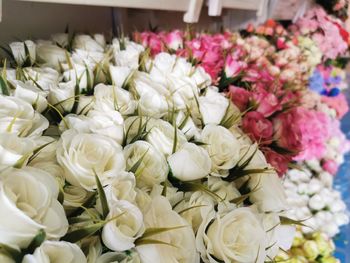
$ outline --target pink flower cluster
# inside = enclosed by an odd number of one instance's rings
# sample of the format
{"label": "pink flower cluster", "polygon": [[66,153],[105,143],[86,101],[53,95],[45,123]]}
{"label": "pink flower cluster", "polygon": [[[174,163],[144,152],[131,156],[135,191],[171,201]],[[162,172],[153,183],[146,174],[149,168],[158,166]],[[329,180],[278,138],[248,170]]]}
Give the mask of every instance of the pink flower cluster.
{"label": "pink flower cluster", "polygon": [[294,24],[290,28],[294,33],[298,35],[309,36],[315,41],[322,52],[324,56],[324,60],[329,59],[335,59],[339,56],[343,55],[348,49],[349,35],[346,31],[341,25],[340,21],[338,21],[327,14],[324,9],[319,6],[308,11],[305,16],[301,18]]}
{"label": "pink flower cluster", "polygon": [[[298,38],[293,35],[295,32],[301,35],[308,35],[314,39],[324,53],[325,58],[336,57],[347,49],[347,44],[342,37],[340,27],[335,21],[330,19],[322,10],[316,9],[307,14],[305,18],[301,18],[290,33],[279,24],[272,20],[267,21],[264,25],[255,28],[249,26],[244,36],[236,33],[226,32],[222,34],[194,34],[178,31],[155,33],[151,32],[135,33],[135,39],[150,49],[152,55],[164,51],[171,52],[184,57],[193,63],[202,67],[212,78],[213,84],[218,86],[244,114],[241,125],[242,129],[249,135],[252,140],[258,142],[269,163],[275,167],[279,174],[283,175],[291,161],[321,158],[326,154],[326,142],[329,138],[331,131],[331,120],[325,113],[318,111],[315,105],[321,104],[321,96],[311,96],[311,92],[307,92],[309,78],[319,60],[310,60],[309,46],[314,44],[313,40],[307,41],[307,37]],[[344,110],[346,103],[344,99],[337,105],[340,116]],[[330,169],[335,166],[330,163],[325,165]],[[326,98],[325,103],[330,104],[331,102]]]}

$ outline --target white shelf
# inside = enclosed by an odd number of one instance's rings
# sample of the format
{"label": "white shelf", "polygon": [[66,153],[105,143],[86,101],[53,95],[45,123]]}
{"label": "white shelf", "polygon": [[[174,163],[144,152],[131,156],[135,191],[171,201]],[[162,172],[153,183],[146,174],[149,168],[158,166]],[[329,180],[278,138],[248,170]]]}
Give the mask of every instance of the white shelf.
{"label": "white shelf", "polygon": [[[83,5],[102,6],[106,6],[126,8],[154,9],[159,10],[180,11],[185,12],[183,20],[189,23],[197,22],[198,21],[204,0],[18,0],[16,1],[50,3],[63,4]],[[209,7],[209,16],[220,16],[223,8],[250,10],[257,11],[257,16],[259,16],[265,7],[268,0],[207,0]],[[1,0],[0,1],[0,22],[1,20]]]}

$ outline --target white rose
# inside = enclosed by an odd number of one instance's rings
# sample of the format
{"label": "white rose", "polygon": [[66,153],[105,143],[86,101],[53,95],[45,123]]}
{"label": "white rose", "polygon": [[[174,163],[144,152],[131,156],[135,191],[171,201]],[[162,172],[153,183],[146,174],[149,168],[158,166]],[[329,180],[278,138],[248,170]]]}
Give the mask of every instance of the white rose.
{"label": "white rose", "polygon": [[172,175],[179,180],[184,181],[191,181],[199,179],[206,177],[210,173],[212,165],[210,157],[206,150],[192,143],[185,143],[180,149],[173,154],[168,157],[168,162],[171,169]]}
{"label": "white rose", "polygon": [[140,257],[139,256],[137,252],[133,250],[131,250],[126,253],[116,252],[108,252],[104,254],[103,254],[97,259],[96,263],[141,263]]}
{"label": "white rose", "polygon": [[[36,57],[36,47],[35,43],[30,40],[27,40],[23,42],[13,42],[9,44],[12,53],[17,64],[17,65],[21,66],[24,63],[29,59],[31,65],[34,64]],[[26,50],[25,46],[28,48],[29,54],[26,54]],[[28,66],[30,66],[29,65],[25,65]]]}
{"label": "white rose", "polygon": [[7,132],[16,134],[21,137],[33,136],[40,136],[44,130],[48,128],[49,124],[46,118],[45,118],[40,114],[34,111],[33,107],[29,103],[22,100],[18,98],[0,95],[0,103],[1,107],[0,112],[0,133]]}
{"label": "white rose", "polygon": [[266,235],[258,216],[251,208],[244,207],[235,209],[223,215],[218,213],[217,215],[209,214],[208,217],[199,228],[196,238],[197,243],[197,247],[201,254],[203,261],[213,263],[223,262],[227,263],[234,262],[264,262],[266,254],[265,249],[266,245]]}
{"label": "white rose", "polygon": [[193,74],[195,70],[194,66],[185,58],[181,57],[176,57],[176,55],[172,55],[175,57],[175,64],[172,70],[173,73],[178,76],[189,76]]}
{"label": "white rose", "polygon": [[41,148],[40,150],[31,161],[31,165],[36,163],[51,162],[56,162],[56,153],[57,143],[58,141],[52,137],[46,136],[42,136],[38,138],[35,138],[36,148]]}
{"label": "white rose", "polygon": [[76,98],[75,97],[75,83],[72,81],[65,83],[59,83],[57,87],[52,87],[48,96],[48,101],[56,108],[61,112],[71,112],[72,109]]}
{"label": "white rose", "polygon": [[109,70],[111,77],[113,85],[115,85],[119,88],[122,88],[130,79],[133,73],[132,69],[126,66],[117,66],[109,65]]}
{"label": "white rose", "polygon": [[279,215],[274,213],[270,213],[268,214],[264,214],[262,223],[267,236],[267,241],[268,241],[266,249],[268,259],[269,258],[275,258],[278,253],[280,248],[287,251],[291,248],[295,234],[295,226],[289,225],[282,225],[280,221]]}
{"label": "white rose", "polygon": [[55,68],[57,70],[61,69],[60,68],[60,64],[66,62],[66,50],[56,45],[47,43],[38,43],[37,48],[37,57],[38,61],[42,63],[46,66]]}
{"label": "white rose", "polygon": [[77,133],[71,130],[68,130],[61,135],[57,150],[57,159],[59,163],[64,169],[66,180],[73,185],[82,187],[88,190],[96,189],[95,172],[97,174],[103,186],[109,184],[112,179],[125,169],[125,161],[123,155],[121,146],[119,145],[113,140],[107,137],[97,134],[93,134]]}
{"label": "white rose", "polygon": [[131,203],[135,203],[135,201],[137,193],[135,188],[136,186],[136,181],[135,176],[133,173],[129,172],[124,172],[126,173],[122,173],[117,177],[106,187],[105,188],[106,197],[107,197],[109,203],[116,202],[120,200],[125,200],[130,202]]}
{"label": "white rose", "polygon": [[[167,177],[168,173],[168,166],[165,158],[162,153],[158,152],[152,145],[144,141],[135,141],[137,142],[127,145],[124,149],[124,154],[126,161],[126,166],[129,171],[132,167],[137,168],[134,172],[137,179],[138,186],[144,186],[151,187],[155,184],[159,184],[165,181]],[[139,162],[138,168],[134,166]]]}
{"label": "white rose", "polygon": [[168,263],[172,262],[193,263],[199,263],[199,257],[196,249],[194,233],[188,223],[175,212],[166,198],[161,196],[158,196],[153,199],[150,207],[144,216],[144,221],[147,228],[162,228],[181,227],[174,230],[165,232],[152,236],[153,239],[168,243],[171,245],[153,244],[142,245],[135,247],[143,263]]}
{"label": "white rose", "polygon": [[62,47],[66,47],[69,43],[69,34],[65,33],[58,33],[51,35],[51,40],[56,44],[57,44]]}
{"label": "white rose", "polygon": [[26,255],[21,263],[49,263],[53,262],[60,263],[86,263],[87,261],[85,255],[77,245],[68,242],[60,241],[45,241],[40,247],[36,248],[32,255]]}
{"label": "white rose", "polygon": [[256,144],[248,145],[243,145],[241,148],[240,153],[240,157],[238,165],[241,165],[249,160],[248,164],[244,167],[245,170],[256,169],[265,169],[270,167],[266,160],[265,155],[258,148],[258,144],[254,143]]}
{"label": "white rose", "polygon": [[36,111],[41,113],[42,112],[47,108],[47,102],[46,97],[47,93],[43,91],[42,92],[39,88],[28,83],[24,83],[20,81],[16,81],[15,86],[16,88],[13,94],[13,96],[21,99],[31,104]]}
{"label": "white rose", "polygon": [[93,51],[104,52],[104,48],[94,39],[89,35],[78,35],[74,37],[73,46],[76,49],[81,49],[89,51]]}
{"label": "white rose", "polygon": [[199,106],[202,117],[204,124],[220,124],[220,123],[224,117],[227,109],[229,105],[229,103],[228,99],[224,97],[225,96],[220,93],[218,93],[218,91],[211,87],[209,87],[206,92],[205,96],[203,96],[199,97]]}
{"label": "white rose", "polygon": [[69,69],[63,72],[63,75],[64,81],[68,82],[72,81],[74,83],[78,83],[80,91],[81,92],[86,92],[88,88],[92,89],[93,79],[93,72],[90,68],[83,65],[78,64],[74,64],[72,69]]}
{"label": "white rose", "polygon": [[161,52],[155,56],[149,69],[150,74],[156,78],[160,75],[166,75],[172,72],[174,68],[176,61],[177,57],[168,53],[164,52]]}
{"label": "white rose", "polygon": [[181,216],[191,225],[194,232],[196,233],[203,220],[207,217],[208,213],[213,212],[215,203],[212,197],[208,195],[201,191],[197,191],[189,195],[189,200],[184,201],[175,206],[174,210],[179,213],[181,212]]}
{"label": "white rose", "polygon": [[198,87],[204,88],[210,85],[212,82],[210,75],[200,66],[198,68],[197,66],[194,72],[191,77],[196,83]]}
{"label": "white rose", "polygon": [[202,141],[206,144],[204,147],[208,152],[213,164],[212,169],[214,173],[220,173],[221,170],[228,170],[234,167],[238,163],[240,156],[240,143],[230,131],[225,128],[221,126],[211,125],[206,125],[203,130],[201,135]]}
{"label": "white rose", "polygon": [[133,76],[133,83],[135,87],[135,89],[139,95],[141,97],[146,94],[151,92],[155,93],[155,92],[159,94],[164,97],[171,97],[172,95],[165,85],[161,84],[156,81],[154,81],[153,77],[149,74],[144,72],[136,71]]}
{"label": "white rose", "polygon": [[70,113],[63,118],[65,119],[61,121],[58,127],[59,127],[59,129],[62,133],[67,130],[72,129],[73,129],[79,133],[91,133],[90,127],[90,118],[84,115],[79,115]]}
{"label": "white rose", "polygon": [[108,86],[103,84],[99,84],[95,87],[94,91],[95,103],[94,108],[101,111],[105,111],[114,110],[119,111],[123,115],[130,115],[134,113],[137,107],[137,103],[134,99],[131,93],[121,88],[114,86]]}
{"label": "white rose", "polygon": [[250,189],[254,189],[257,191],[252,192],[250,196],[250,201],[258,206],[259,210],[262,212],[279,212],[288,209],[288,205],[286,200],[286,196],[281,180],[275,172],[268,172],[261,174],[253,174],[250,178],[248,185]]}
{"label": "white rose", "polygon": [[87,263],[96,263],[98,258],[101,256],[102,252],[102,246],[99,235],[98,237],[96,234],[95,236],[91,236],[83,239],[79,242],[79,245],[82,250],[86,256],[87,260]]}
{"label": "white rose", "polygon": [[7,170],[1,175],[0,188],[0,209],[2,212],[0,219],[0,243],[22,248],[26,248],[32,240],[37,234],[40,229],[45,230],[47,237],[57,239],[63,236],[68,231],[68,222],[62,206],[57,200],[59,191],[58,184],[50,174],[39,169],[28,167],[20,169],[15,169]]}
{"label": "white rose", "polygon": [[192,118],[188,115],[181,111],[177,114],[176,118],[176,122],[177,126],[185,135],[188,140],[193,139],[199,139],[200,135],[199,130],[196,126]]}
{"label": "white rose", "polygon": [[[175,128],[169,123],[160,119],[150,119],[147,123],[147,128],[148,134],[147,132],[146,140],[155,147],[158,151],[162,153],[166,156],[172,154],[174,146],[175,134]],[[177,129],[177,140],[176,149],[179,149],[183,144],[187,142],[185,135],[181,131]]]}
{"label": "white rose", "polygon": [[171,93],[171,97],[170,98],[175,107],[175,109],[181,110],[185,110],[199,95],[199,90],[195,82],[190,78],[185,76],[181,77],[176,76],[172,74],[166,75],[167,79],[167,84],[166,84],[169,89]]}
{"label": "white rose", "polygon": [[12,166],[16,164],[21,158],[28,157],[23,160],[23,164],[26,164],[33,151],[35,148],[35,142],[30,138],[25,138],[27,137],[21,138],[14,134],[0,133],[0,167]]}
{"label": "white rose", "polygon": [[50,162],[45,161],[41,162],[31,162],[30,161],[29,166],[37,168],[42,170],[48,173],[55,178],[59,185],[62,187],[65,185],[65,181],[63,169],[61,167],[57,162]]}
{"label": "white rose", "polygon": [[79,99],[77,108],[76,113],[80,115],[85,115],[93,108],[94,104],[94,98],[93,96],[89,96],[85,95],[83,96],[79,96]]}
{"label": "white rose", "polygon": [[236,188],[234,183],[230,182],[223,181],[221,178],[210,176],[208,179],[208,189],[217,195],[222,199],[228,201],[230,201],[241,196],[240,192]]}
{"label": "white rose", "polygon": [[143,216],[141,212],[138,207],[132,204],[127,201],[120,201],[115,203],[110,206],[110,211],[106,219],[109,220],[115,218],[117,219],[110,221],[103,227],[102,234],[102,239],[104,244],[110,249],[114,251],[123,251],[128,250],[135,247],[134,241],[141,236],[145,230],[143,222]]}
{"label": "white rose", "polygon": [[127,66],[134,69],[137,69],[139,65],[139,58],[140,54],[144,51],[144,47],[138,44],[124,39],[125,49],[122,49],[122,48],[118,39],[113,39],[113,41],[112,48],[113,46],[115,64],[118,66]]}
{"label": "white rose", "polygon": [[89,123],[89,128],[92,133],[99,134],[109,137],[116,141],[118,144],[122,144],[124,136],[124,119],[118,111],[112,111],[104,112],[93,110],[91,110],[87,115],[88,118],[90,118]]}
{"label": "white rose", "polygon": [[107,58],[104,53],[97,51],[87,51],[83,49],[75,49],[72,54],[72,59],[74,62],[74,64],[78,64],[86,66],[93,71],[94,71],[95,67],[99,64],[97,69],[101,71],[98,71],[98,76],[101,77],[103,73],[101,69],[102,64],[103,66],[104,59],[108,59]]}
{"label": "white rose", "polygon": [[144,94],[140,97],[138,107],[139,105],[139,110],[142,115],[151,117],[156,118],[160,118],[167,114],[168,112],[168,104],[165,98],[153,90],[152,92],[146,93]]}
{"label": "white rose", "polygon": [[80,207],[91,197],[85,189],[83,188],[71,185],[68,185],[63,188],[64,197],[64,201],[63,204],[66,212],[68,215],[75,210]]}
{"label": "white rose", "polygon": [[23,68],[23,72],[28,80],[28,82],[32,83],[32,85],[36,85],[35,84],[33,80],[45,91],[48,92],[53,87],[58,85],[59,81],[59,76],[60,78],[58,71],[49,67],[41,67],[43,68],[35,67],[25,67],[27,68]]}

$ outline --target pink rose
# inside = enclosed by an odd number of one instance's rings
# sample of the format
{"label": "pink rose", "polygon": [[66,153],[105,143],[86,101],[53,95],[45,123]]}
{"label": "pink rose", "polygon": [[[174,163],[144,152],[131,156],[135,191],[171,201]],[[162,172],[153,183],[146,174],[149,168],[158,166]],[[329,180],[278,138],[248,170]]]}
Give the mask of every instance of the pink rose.
{"label": "pink rose", "polygon": [[288,168],[288,164],[291,160],[291,158],[290,158],[285,155],[280,154],[268,148],[267,149],[263,149],[263,151],[268,163],[272,165],[276,170],[279,176],[283,176],[287,170]]}
{"label": "pink rose", "polygon": [[247,109],[251,94],[249,91],[243,88],[238,87],[231,85],[229,87],[228,95],[234,104],[239,108],[241,112],[245,111]]}
{"label": "pink rose", "polygon": [[244,117],[242,123],[242,127],[243,129],[253,140],[258,141],[264,140],[265,142],[269,141],[272,137],[273,133],[273,126],[271,122],[264,117],[261,113],[254,111],[250,112],[248,112]]}
{"label": "pink rose", "polygon": [[261,113],[264,117],[268,117],[270,116],[277,111],[282,109],[278,99],[274,94],[262,91],[264,92],[254,93],[253,98],[257,101],[258,105],[257,111]]}
{"label": "pink rose", "polygon": [[335,175],[337,173],[338,169],[338,164],[333,160],[328,160],[326,161],[322,164],[322,168],[329,173],[333,175]]}
{"label": "pink rose", "polygon": [[277,116],[273,121],[275,134],[274,135],[274,139],[276,142],[277,146],[282,148],[295,154],[303,150],[302,139],[302,134],[300,125],[299,121],[301,112],[305,110],[301,107],[298,107],[282,113]]}
{"label": "pink rose", "polygon": [[225,71],[226,77],[231,78],[235,77],[247,67],[247,65],[245,62],[236,60],[231,56],[233,55],[228,55],[226,59]]}
{"label": "pink rose", "polygon": [[170,32],[165,35],[164,40],[167,46],[171,49],[176,50],[183,47],[183,35],[182,31],[178,30],[175,30]]}

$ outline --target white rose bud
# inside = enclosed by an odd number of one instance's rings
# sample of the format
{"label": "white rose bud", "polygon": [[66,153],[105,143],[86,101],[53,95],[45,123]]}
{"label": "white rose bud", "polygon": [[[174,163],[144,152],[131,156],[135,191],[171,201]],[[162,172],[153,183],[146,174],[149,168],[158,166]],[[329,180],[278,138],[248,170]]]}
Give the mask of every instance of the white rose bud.
{"label": "white rose bud", "polygon": [[109,220],[115,218],[115,219],[110,221],[103,227],[102,234],[102,239],[104,244],[110,249],[114,251],[123,251],[128,250],[136,246],[134,243],[136,239],[142,235],[145,229],[143,222],[143,216],[140,210],[136,206],[132,204],[127,201],[120,201],[110,206],[110,212],[106,219]]}
{"label": "white rose bud", "polygon": [[27,160],[31,155],[34,149],[36,148],[34,140],[27,137],[21,138],[14,134],[0,133],[0,167],[12,166],[16,164],[21,158],[28,157],[22,162],[26,165]]}
{"label": "white rose bud", "polygon": [[220,124],[220,123],[224,117],[227,109],[229,105],[229,102],[227,98],[226,98],[220,93],[213,88],[209,87],[206,92],[205,96],[203,96],[199,97],[199,106],[202,117],[204,124]]}
{"label": "white rose bud", "polygon": [[94,91],[95,103],[94,108],[103,112],[109,111],[110,110],[114,110],[118,111],[123,115],[130,115],[134,113],[137,107],[137,103],[134,99],[130,92],[119,87],[113,86],[108,86],[103,84],[99,84],[95,87]]}
{"label": "white rose bud", "polygon": [[[143,186],[151,187],[155,184],[159,184],[165,181],[167,177],[168,173],[168,166],[165,158],[163,154],[159,152],[150,144],[144,141],[135,141],[137,142],[127,145],[124,149],[124,154],[126,161],[126,166],[128,170],[134,173],[138,180],[137,182],[140,187]],[[138,163],[137,167],[134,166]],[[133,171],[130,169],[134,169]]]}
{"label": "white rose bud", "polygon": [[93,83],[93,72],[90,68],[83,65],[78,64],[74,64],[72,69],[70,69],[66,70],[63,74],[64,81],[68,82],[72,81],[74,83],[78,83],[80,91],[86,91],[89,87],[88,85]]}
{"label": "white rose bud", "polygon": [[47,119],[40,114],[34,111],[33,107],[29,103],[18,98],[7,96],[0,95],[0,103],[1,107],[0,116],[0,133],[4,132],[16,134],[21,137],[25,137],[29,136],[34,137],[40,136],[44,130],[48,128],[49,124]]}
{"label": "white rose bud", "polygon": [[66,62],[66,50],[56,45],[47,43],[41,43],[37,45],[37,55],[38,61],[44,63],[45,66],[52,67],[56,69],[56,70],[60,70],[60,64]]}
{"label": "white rose bud", "polygon": [[280,179],[275,172],[268,172],[270,173],[257,174],[252,176],[248,184],[251,189],[256,189],[256,191],[252,192],[250,196],[250,201],[257,205],[260,211],[265,212],[279,212],[288,209],[288,205],[286,199],[286,195]]}
{"label": "white rose bud", "polygon": [[111,203],[123,200],[129,201],[131,203],[135,203],[135,201],[137,193],[135,188],[136,186],[136,179],[134,174],[130,172],[126,172],[122,173],[111,182],[111,184],[106,187],[105,186],[105,191],[108,202]]}
{"label": "white rose bud", "polygon": [[123,155],[121,146],[119,145],[113,140],[107,137],[97,134],[76,133],[75,131],[69,130],[63,133],[59,142],[57,150],[57,160],[64,170],[67,181],[73,185],[82,187],[88,190],[96,189],[95,173],[97,174],[103,186],[109,184],[115,176],[125,169],[125,160]]}
{"label": "white rose bud", "polygon": [[129,81],[131,76],[133,72],[129,67],[125,66],[117,66],[109,65],[109,71],[112,79],[112,83],[119,88],[121,88]]}
{"label": "white rose bud", "polygon": [[196,249],[195,238],[193,231],[186,221],[177,213],[173,210],[168,200],[162,196],[158,196],[153,199],[149,208],[144,215],[144,221],[147,228],[169,228],[183,226],[174,230],[152,236],[155,240],[159,240],[168,244],[170,244],[165,246],[161,244],[148,244],[137,246],[136,249],[139,254],[142,263],[158,263],[171,262],[194,263],[199,263],[199,257]]}
{"label": "white rose bud", "polygon": [[89,51],[93,51],[104,52],[104,48],[94,39],[89,35],[78,35],[74,37],[73,47],[77,49],[81,49]]}
{"label": "white rose bud", "polygon": [[50,91],[49,95],[48,96],[48,101],[57,108],[60,112],[71,112],[72,109],[75,101],[75,83],[72,81],[65,83],[59,83],[58,87],[53,87]]}
{"label": "white rose bud", "polygon": [[173,176],[179,180],[184,181],[190,181],[200,179],[206,177],[210,173],[212,164],[209,155],[206,150],[192,143],[185,143],[180,149],[173,154],[168,157],[168,162],[170,166]]}
{"label": "white rose bud", "polygon": [[234,167],[238,163],[240,155],[240,143],[229,130],[221,126],[211,125],[206,125],[202,132],[202,141],[206,144],[204,147],[208,152],[213,164],[212,169],[214,173],[220,173],[221,170],[228,170]]}
{"label": "white rose bud", "polygon": [[[150,119],[147,123],[147,131],[149,131],[146,137],[146,140],[155,147],[158,151],[162,153],[166,156],[172,154],[174,146],[175,134],[175,128],[169,123],[160,119]],[[185,135],[181,131],[177,129],[177,140],[176,149],[179,149],[183,144],[187,142]]]}
{"label": "white rose bud", "polygon": [[86,258],[84,254],[78,245],[67,242],[61,241],[45,241],[40,247],[36,248],[32,255],[29,254],[24,257],[22,263],[48,263],[52,262],[63,263],[85,263],[87,262]]}
{"label": "white rose bud", "polygon": [[21,99],[31,104],[36,111],[41,113],[42,112],[47,108],[47,102],[46,97],[47,93],[32,85],[28,83],[25,83],[18,81],[16,83],[16,89],[14,92],[13,96]]}
{"label": "white rose bud", "polygon": [[[35,43],[30,40],[27,40],[23,42],[13,42],[9,44],[12,53],[17,64],[17,65],[21,66],[25,61],[29,59],[31,65],[35,62],[36,56],[36,47]],[[26,50],[25,46],[28,48],[29,54],[26,54]]]}

